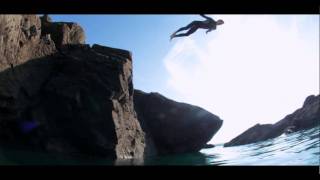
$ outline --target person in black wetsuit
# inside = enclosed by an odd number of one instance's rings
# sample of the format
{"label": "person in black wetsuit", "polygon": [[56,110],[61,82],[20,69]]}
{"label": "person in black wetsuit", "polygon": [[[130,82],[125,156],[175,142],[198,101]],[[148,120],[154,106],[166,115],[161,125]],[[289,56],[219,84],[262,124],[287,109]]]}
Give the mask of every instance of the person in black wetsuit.
{"label": "person in black wetsuit", "polygon": [[[209,17],[204,15],[205,14],[199,14],[207,20],[201,21],[193,21],[189,24],[186,26],[181,28],[176,31],[170,36],[170,40],[171,40],[176,37],[179,37],[188,36],[193,33],[200,28],[203,29],[207,29],[206,33],[210,32],[211,31],[216,29],[217,25],[221,25],[224,24],[224,21],[220,19],[217,21],[216,21]],[[185,33],[183,33],[177,34],[177,33],[185,30],[189,30]]]}

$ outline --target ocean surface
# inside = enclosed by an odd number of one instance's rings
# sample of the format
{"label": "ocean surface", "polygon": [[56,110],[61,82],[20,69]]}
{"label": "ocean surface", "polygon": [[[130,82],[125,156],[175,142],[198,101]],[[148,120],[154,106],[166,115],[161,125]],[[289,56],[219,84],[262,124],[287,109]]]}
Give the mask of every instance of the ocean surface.
{"label": "ocean surface", "polygon": [[223,147],[223,145],[217,145],[213,148],[203,149],[196,153],[183,154],[166,156],[154,157],[147,158],[143,160],[125,161],[113,161],[105,159],[89,159],[67,158],[49,154],[32,152],[25,152],[17,150],[0,149],[0,164],[3,165],[190,165],[195,166],[200,165],[221,165],[225,166],[232,165],[298,165],[320,165],[320,126],[314,128],[293,133],[264,141],[259,142],[246,145],[230,147]]}

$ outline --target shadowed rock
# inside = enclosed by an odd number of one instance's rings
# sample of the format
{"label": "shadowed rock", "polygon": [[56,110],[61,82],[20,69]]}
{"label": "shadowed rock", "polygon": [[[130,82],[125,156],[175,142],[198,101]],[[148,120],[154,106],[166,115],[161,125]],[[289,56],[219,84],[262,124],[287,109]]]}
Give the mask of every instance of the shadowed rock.
{"label": "shadowed rock", "polygon": [[139,90],[134,90],[134,102],[139,121],[146,135],[146,155],[180,153],[191,152],[196,152],[203,148],[206,144],[219,129],[222,125],[222,119],[199,107],[183,103],[176,102],[165,97],[157,93],[145,93]]}
{"label": "shadowed rock", "polygon": [[144,134],[137,120],[133,105],[133,92],[129,86],[131,82],[131,62],[130,57],[114,58],[107,51],[103,54],[95,51],[96,45],[91,48],[87,45],[71,45],[63,48],[64,54],[58,53],[51,56],[36,59],[15,67],[13,72],[9,69],[0,73],[0,135],[1,143],[27,147],[35,150],[68,154],[82,154],[92,156],[110,156],[120,158],[142,157],[144,149]]}
{"label": "shadowed rock", "polygon": [[[51,31],[50,26],[41,28],[40,19],[34,15],[27,16],[23,15],[0,15],[0,22],[0,60],[1,64],[0,75],[0,144],[4,146],[17,147],[37,151],[58,153],[71,155],[104,156],[123,159],[130,158],[139,158],[143,156],[144,148],[144,134],[136,117],[133,104],[132,63],[131,53],[127,51],[95,45],[91,46],[78,43],[84,42],[83,36],[74,35],[77,31],[76,25],[60,23]],[[62,27],[68,26],[69,30],[59,29],[60,25]],[[59,51],[55,49],[55,42],[58,43]],[[45,30],[50,29],[45,33],[41,33],[41,29]],[[10,62],[15,62],[15,66],[11,66]],[[57,38],[52,42],[51,37]],[[19,40],[23,45],[19,46]],[[50,41],[49,45],[45,40]],[[24,21],[29,22],[24,25]]]}
{"label": "shadowed rock", "polygon": [[250,128],[240,135],[233,139],[229,142],[223,145],[226,146],[224,147],[231,146],[247,144],[264,140],[272,137],[270,136],[269,138],[269,132],[270,132],[272,128],[272,124],[263,124],[265,125],[256,124],[256,125]]}

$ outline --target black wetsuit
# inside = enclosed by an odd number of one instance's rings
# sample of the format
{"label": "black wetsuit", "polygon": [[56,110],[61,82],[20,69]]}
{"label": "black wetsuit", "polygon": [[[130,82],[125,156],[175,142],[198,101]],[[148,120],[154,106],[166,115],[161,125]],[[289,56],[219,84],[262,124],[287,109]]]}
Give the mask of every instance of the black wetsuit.
{"label": "black wetsuit", "polygon": [[[204,29],[208,29],[207,33],[208,32],[212,30],[215,30],[217,25],[216,21],[215,21],[211,18],[204,15],[200,15],[205,18],[207,19],[204,21],[193,21],[189,24],[186,26],[179,29],[174,33],[172,37],[177,37],[188,36],[193,33],[200,28]],[[183,31],[185,30],[189,30],[186,33],[176,34],[178,32]]]}

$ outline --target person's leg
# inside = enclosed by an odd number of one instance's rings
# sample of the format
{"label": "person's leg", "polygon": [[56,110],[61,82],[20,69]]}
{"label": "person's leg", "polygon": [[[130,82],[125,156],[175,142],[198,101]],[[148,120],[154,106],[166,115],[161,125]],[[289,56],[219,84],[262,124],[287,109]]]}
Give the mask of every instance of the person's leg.
{"label": "person's leg", "polygon": [[[200,21],[194,21],[192,22],[186,26],[179,29],[170,36],[170,40],[171,40],[176,37],[188,36],[189,35],[195,32],[200,26],[202,22]],[[190,30],[185,33],[182,33],[177,35],[177,32],[184,30],[187,30],[188,29]]]}
{"label": "person's leg", "polygon": [[198,21],[194,21],[192,22],[186,26],[179,29],[174,33],[176,33],[182,31],[187,30],[193,27],[194,26],[196,26],[200,23]]}
{"label": "person's leg", "polygon": [[186,30],[192,27],[193,25],[193,23],[191,23],[186,26],[181,28],[176,31],[175,32],[175,33]]}
{"label": "person's leg", "polygon": [[177,34],[173,36],[175,37],[179,37],[188,36],[193,33],[199,28],[195,26],[193,26],[190,30],[185,33]]}

